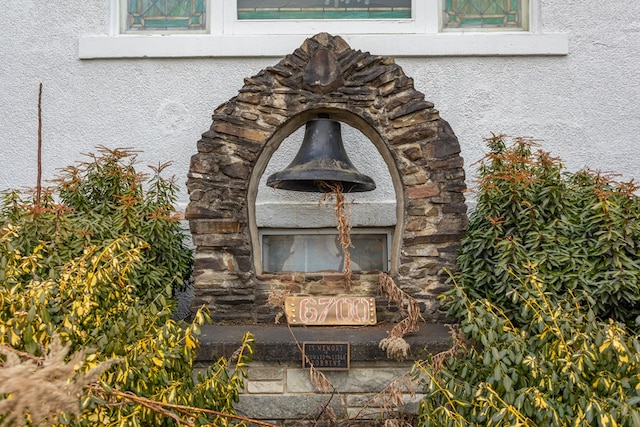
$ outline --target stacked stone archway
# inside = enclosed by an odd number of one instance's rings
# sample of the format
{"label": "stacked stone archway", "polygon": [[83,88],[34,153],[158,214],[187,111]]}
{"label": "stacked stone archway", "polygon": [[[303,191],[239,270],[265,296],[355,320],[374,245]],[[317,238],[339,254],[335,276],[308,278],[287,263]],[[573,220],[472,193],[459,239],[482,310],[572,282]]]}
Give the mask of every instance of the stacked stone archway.
{"label": "stacked stone archway", "polygon": [[[198,143],[198,153],[192,157],[187,185],[190,195],[187,217],[196,247],[194,276],[195,280],[194,306],[207,305],[216,320],[272,322],[276,308],[267,305],[267,296],[273,288],[300,294],[333,294],[346,292],[340,277],[335,274],[264,274],[261,270],[254,206],[258,182],[270,158],[284,138],[308,121],[322,113],[356,128],[368,137],[388,165],[396,192],[397,222],[392,249],[391,275],[399,286],[419,300],[425,320],[436,322],[444,318],[438,309],[437,296],[445,287],[445,268],[454,269],[456,251],[467,224],[466,207],[464,198],[465,176],[458,141],[449,125],[414,86],[413,82],[391,58],[373,55],[353,49],[341,38],[322,33],[304,41],[301,46],[278,63],[246,79],[238,95],[215,109],[212,126]],[[355,273],[351,293],[373,294],[377,286],[377,273]],[[379,309],[379,318],[390,318],[385,313],[383,304]]]}

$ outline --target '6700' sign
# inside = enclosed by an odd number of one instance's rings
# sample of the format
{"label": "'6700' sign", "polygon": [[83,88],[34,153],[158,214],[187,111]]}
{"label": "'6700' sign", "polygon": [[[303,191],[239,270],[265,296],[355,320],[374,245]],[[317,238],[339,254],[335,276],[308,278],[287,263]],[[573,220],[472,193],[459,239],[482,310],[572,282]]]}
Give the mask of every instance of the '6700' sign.
{"label": "'6700' sign", "polygon": [[285,298],[285,311],[289,325],[372,325],[376,324],[376,316],[375,299],[370,297],[338,296],[298,296]]}

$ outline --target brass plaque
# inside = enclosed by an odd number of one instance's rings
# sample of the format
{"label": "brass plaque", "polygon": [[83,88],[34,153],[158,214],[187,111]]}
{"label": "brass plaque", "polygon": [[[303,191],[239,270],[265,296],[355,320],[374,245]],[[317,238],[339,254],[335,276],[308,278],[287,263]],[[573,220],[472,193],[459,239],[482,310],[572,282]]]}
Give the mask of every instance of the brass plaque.
{"label": "brass plaque", "polygon": [[375,298],[370,297],[336,296],[296,296],[292,297],[287,297],[285,301],[285,312],[289,325],[375,325],[377,321],[376,314]]}
{"label": "brass plaque", "polygon": [[350,342],[303,342],[303,350],[302,365],[306,370],[312,366],[316,369],[321,370],[348,370],[350,366]]}

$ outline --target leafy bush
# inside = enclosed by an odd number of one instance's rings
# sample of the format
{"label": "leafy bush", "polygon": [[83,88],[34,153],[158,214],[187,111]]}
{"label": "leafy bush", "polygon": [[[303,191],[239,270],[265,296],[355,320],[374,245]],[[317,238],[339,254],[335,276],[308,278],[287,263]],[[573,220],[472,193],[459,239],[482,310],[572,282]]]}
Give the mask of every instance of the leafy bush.
{"label": "leafy bush", "polygon": [[425,396],[420,409],[421,426],[505,425],[542,426],[633,426],[640,425],[640,338],[635,320],[640,313],[640,203],[633,183],[619,183],[601,174],[585,171],[571,174],[564,171],[559,160],[542,151],[533,152],[531,141],[519,139],[509,148],[501,135],[488,140],[490,152],[481,164],[477,208],[473,214],[458,257],[459,272],[451,281],[454,287],[442,295],[443,304],[460,322],[451,350],[415,364],[416,374],[422,378]]}
{"label": "leafy bush", "polygon": [[3,198],[0,213],[0,223],[10,223],[20,227],[20,232],[14,239],[12,245],[24,254],[30,254],[37,246],[48,261],[42,266],[48,270],[31,272],[41,278],[57,278],[60,267],[67,261],[81,255],[86,246],[97,245],[126,235],[136,245],[145,242],[150,244],[140,248],[143,252],[137,267],[129,279],[141,295],[152,296],[169,286],[174,289],[183,288],[191,273],[192,253],[184,244],[185,237],[180,228],[179,218],[174,211],[177,189],[173,180],[164,178],[161,173],[169,164],[163,164],[153,168],[153,175],[144,183],[145,176],[136,171],[136,153],[130,150],[99,147],[98,155],[89,154],[90,160],[67,167],[56,181],[56,188],[48,189],[39,204],[16,191],[7,192]]}
{"label": "leafy bush", "polygon": [[611,320],[599,321],[592,310],[576,302],[571,294],[553,299],[533,271],[505,296],[520,306],[521,327],[514,325],[498,306],[485,298],[473,299],[457,283],[448,298],[466,309],[460,324],[461,332],[471,341],[465,342],[459,337],[453,348],[457,352],[444,363],[437,360],[418,362],[414,367],[423,379],[425,397],[420,406],[420,426],[514,425],[529,426],[581,426],[586,425],[609,426],[640,426],[640,338],[629,334],[624,325]]}
{"label": "leafy bush", "polygon": [[[60,417],[59,423],[84,426],[107,425],[178,425],[182,420],[197,425],[226,425],[241,388],[251,350],[252,337],[247,334],[233,365],[223,359],[197,375],[194,368],[200,325],[209,318],[201,309],[189,325],[171,320],[172,289],[184,282],[190,263],[190,252],[186,250],[172,213],[175,190],[172,183],[160,177],[161,167],[157,169],[148,192],[143,191],[132,163],[122,163],[126,159],[131,160],[131,152],[102,150],[103,155],[68,173],[58,184],[58,193],[51,192],[37,204],[26,203],[16,191],[5,195],[0,225],[0,345],[4,345],[2,353],[13,352],[21,357],[38,361],[49,352],[53,337],[58,337],[73,353],[86,355],[82,364],[76,367],[78,375],[114,358],[121,360],[100,377],[100,383],[85,388],[79,403],[79,415],[71,408]],[[5,403],[27,392],[21,384],[32,384],[24,378],[15,378],[11,395],[0,396]]]}
{"label": "leafy bush", "polygon": [[[472,297],[487,299],[504,310],[512,320],[527,321],[518,317],[520,300],[511,300],[508,295],[520,285],[516,278],[528,274],[526,264],[534,264],[545,289],[560,297],[573,290],[578,298],[588,295],[592,297],[594,314],[601,319],[613,318],[634,327],[640,313],[640,200],[635,192],[638,188],[632,183],[618,183],[610,177],[584,170],[573,174],[564,171],[561,162],[543,151],[533,152],[531,141],[519,138],[508,148],[502,135],[488,139],[490,152],[482,162],[479,171],[479,189],[476,209],[471,216],[468,231],[461,244],[461,249],[457,260],[460,273],[458,280]],[[453,304],[450,313],[455,316],[464,315],[465,307],[461,304]]]}

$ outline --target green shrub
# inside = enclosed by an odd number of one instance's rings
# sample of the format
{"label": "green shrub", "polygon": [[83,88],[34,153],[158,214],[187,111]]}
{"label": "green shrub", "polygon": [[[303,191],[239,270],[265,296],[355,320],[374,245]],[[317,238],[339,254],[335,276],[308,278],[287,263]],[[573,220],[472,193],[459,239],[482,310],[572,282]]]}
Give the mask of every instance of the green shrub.
{"label": "green shrub", "polygon": [[[128,280],[139,264],[143,247],[135,245],[127,238],[117,239],[102,246],[86,247],[83,255],[64,264],[57,279],[23,281],[22,276],[44,267],[46,261],[38,247],[32,255],[23,256],[11,247],[12,239],[19,231],[5,228],[0,239],[0,254],[5,262],[3,270],[4,280],[0,289],[0,343],[39,357],[56,334],[75,351],[92,349],[81,369],[86,371],[113,357],[123,359],[101,376],[101,387],[97,390],[88,389],[81,397],[80,415],[76,419],[64,414],[61,419],[78,426],[113,425],[124,421],[126,425],[177,425],[173,420],[144,405],[118,398],[108,391],[126,392],[162,403],[197,407],[233,414],[233,403],[237,402],[251,349],[251,337],[246,335],[241,353],[234,365],[227,366],[227,361],[223,359],[196,376],[193,365],[197,351],[199,327],[207,318],[206,313],[198,312],[193,323],[184,326],[170,319],[169,289],[152,300],[142,299]],[[196,412],[196,424],[226,425],[227,419],[218,417],[212,419]],[[15,378],[19,384],[25,379]]]}
{"label": "green shrub", "polygon": [[130,150],[99,147],[98,155],[90,154],[90,160],[64,169],[54,188],[48,188],[37,207],[35,201],[16,191],[9,191],[4,194],[0,216],[0,224],[9,223],[20,227],[20,232],[11,244],[23,254],[29,254],[37,247],[42,246],[41,251],[48,261],[42,265],[47,270],[31,272],[41,278],[56,278],[62,265],[67,261],[81,255],[86,246],[101,244],[126,235],[134,244],[150,243],[140,248],[143,252],[137,269],[133,271],[130,280],[141,295],[152,296],[169,286],[174,289],[182,288],[190,276],[192,264],[192,252],[184,243],[185,236],[180,228],[179,218],[174,211],[177,189],[173,180],[164,178],[161,173],[169,164],[164,164],[154,168],[151,178],[144,182],[145,176],[136,171],[136,153]]}
{"label": "green shrub", "polygon": [[[102,154],[80,168],[69,169],[56,188],[35,204],[25,202],[19,193],[6,193],[0,218],[0,346],[25,358],[37,360],[47,353],[54,336],[70,346],[68,350],[77,354],[86,354],[83,365],[75,367],[79,375],[113,358],[121,359],[80,395],[77,408],[69,408],[59,419],[59,423],[83,426],[110,425],[150,426],[178,425],[180,419],[199,425],[227,425],[230,419],[222,414],[234,414],[233,405],[238,399],[251,349],[252,338],[247,334],[233,364],[223,359],[198,374],[194,369],[200,325],[209,319],[205,311],[199,310],[190,324],[172,321],[172,289],[183,284],[189,271],[191,258],[172,212],[175,186],[159,176],[162,168],[158,168],[147,192],[142,189],[129,152],[101,150]],[[14,378],[15,392],[0,397],[0,408],[11,407],[9,400],[20,399],[21,384],[31,384],[24,378]],[[165,405],[183,405],[179,410]],[[46,397],[55,402],[55,395]]]}
{"label": "green shrub", "polygon": [[[520,300],[513,301],[507,296],[520,285],[516,278],[527,274],[526,264],[535,264],[540,280],[553,295],[562,296],[572,290],[579,299],[584,295],[592,296],[595,316],[601,319],[611,318],[635,326],[640,310],[640,199],[635,192],[638,188],[632,183],[618,183],[610,177],[584,170],[573,174],[564,171],[561,162],[543,151],[533,152],[531,141],[519,138],[508,148],[502,135],[488,139],[490,151],[480,166],[476,209],[471,215],[467,235],[463,238],[457,262],[460,271],[458,281],[472,297],[486,298],[504,310],[513,320],[518,321]],[[463,304],[453,304],[450,313],[456,317],[465,314]]]}
{"label": "green shrub", "polygon": [[415,364],[416,373],[423,379],[425,397],[420,405],[420,426],[518,425],[523,426],[640,426],[640,341],[638,336],[629,335],[624,325],[611,320],[603,321],[597,320],[593,310],[576,302],[570,293],[552,298],[534,273],[530,274],[505,296],[520,307],[521,327],[515,326],[499,307],[487,299],[473,299],[456,283],[448,298],[465,308],[465,314],[460,323],[461,332],[470,340],[465,343],[460,337],[453,347],[456,353],[443,363],[436,359]]}

